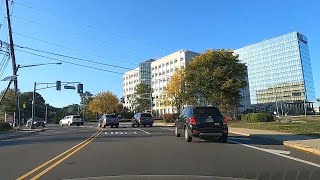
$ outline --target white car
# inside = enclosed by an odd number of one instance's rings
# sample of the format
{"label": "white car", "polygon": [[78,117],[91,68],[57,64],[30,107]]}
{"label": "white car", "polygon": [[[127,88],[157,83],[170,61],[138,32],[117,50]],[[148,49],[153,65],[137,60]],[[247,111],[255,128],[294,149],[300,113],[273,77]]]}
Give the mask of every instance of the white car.
{"label": "white car", "polygon": [[67,116],[66,116],[62,119],[61,119],[59,123],[60,125],[61,126],[66,125],[71,126],[75,124],[78,125],[76,126],[83,125],[84,123],[82,119],[81,119],[79,115],[69,115]]}

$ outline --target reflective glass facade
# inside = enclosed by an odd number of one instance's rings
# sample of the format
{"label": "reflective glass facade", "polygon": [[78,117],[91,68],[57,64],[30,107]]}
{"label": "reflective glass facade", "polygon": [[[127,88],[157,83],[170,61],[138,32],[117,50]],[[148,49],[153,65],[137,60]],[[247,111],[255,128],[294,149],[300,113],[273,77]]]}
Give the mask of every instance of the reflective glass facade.
{"label": "reflective glass facade", "polygon": [[141,76],[139,76],[141,83],[142,83],[146,84],[151,85],[151,62],[156,61],[152,59],[149,60],[144,62],[143,62],[139,64],[139,75]]}
{"label": "reflective glass facade", "polygon": [[239,59],[247,65],[248,69],[248,78],[251,104],[269,103],[279,101],[290,102],[294,102],[306,100],[311,101],[315,101],[315,96],[312,72],[307,42],[307,38],[301,34],[296,32],[287,34],[238,49],[233,52],[239,54]]}

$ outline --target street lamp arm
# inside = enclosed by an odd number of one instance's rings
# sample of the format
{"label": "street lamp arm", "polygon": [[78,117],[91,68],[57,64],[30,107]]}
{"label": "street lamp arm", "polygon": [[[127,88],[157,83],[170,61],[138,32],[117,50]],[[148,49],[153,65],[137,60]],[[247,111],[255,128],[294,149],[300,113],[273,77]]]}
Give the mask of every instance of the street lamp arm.
{"label": "street lamp arm", "polygon": [[39,64],[25,65],[18,65],[18,68],[22,68],[31,67],[39,66],[53,64],[59,65],[63,64],[60,62],[58,63],[45,63]]}

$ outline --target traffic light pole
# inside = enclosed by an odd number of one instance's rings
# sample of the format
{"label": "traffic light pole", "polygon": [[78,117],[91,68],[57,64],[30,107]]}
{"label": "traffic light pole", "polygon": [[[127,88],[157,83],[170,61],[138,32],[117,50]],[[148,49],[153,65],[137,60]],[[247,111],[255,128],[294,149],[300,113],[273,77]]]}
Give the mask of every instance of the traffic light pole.
{"label": "traffic light pole", "polygon": [[36,96],[35,98],[36,90],[37,83],[35,81],[34,83],[33,97],[32,100],[32,119],[30,127],[30,129],[34,129],[34,125],[35,113],[35,100]]}

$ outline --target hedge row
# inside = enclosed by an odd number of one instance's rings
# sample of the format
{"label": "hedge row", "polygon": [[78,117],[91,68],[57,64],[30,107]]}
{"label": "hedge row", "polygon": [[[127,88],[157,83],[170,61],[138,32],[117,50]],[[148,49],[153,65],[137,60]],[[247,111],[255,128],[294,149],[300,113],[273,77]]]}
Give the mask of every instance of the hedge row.
{"label": "hedge row", "polygon": [[248,113],[250,114],[245,114],[241,115],[241,121],[250,122],[268,122],[273,121],[273,116],[271,114],[267,113]]}

